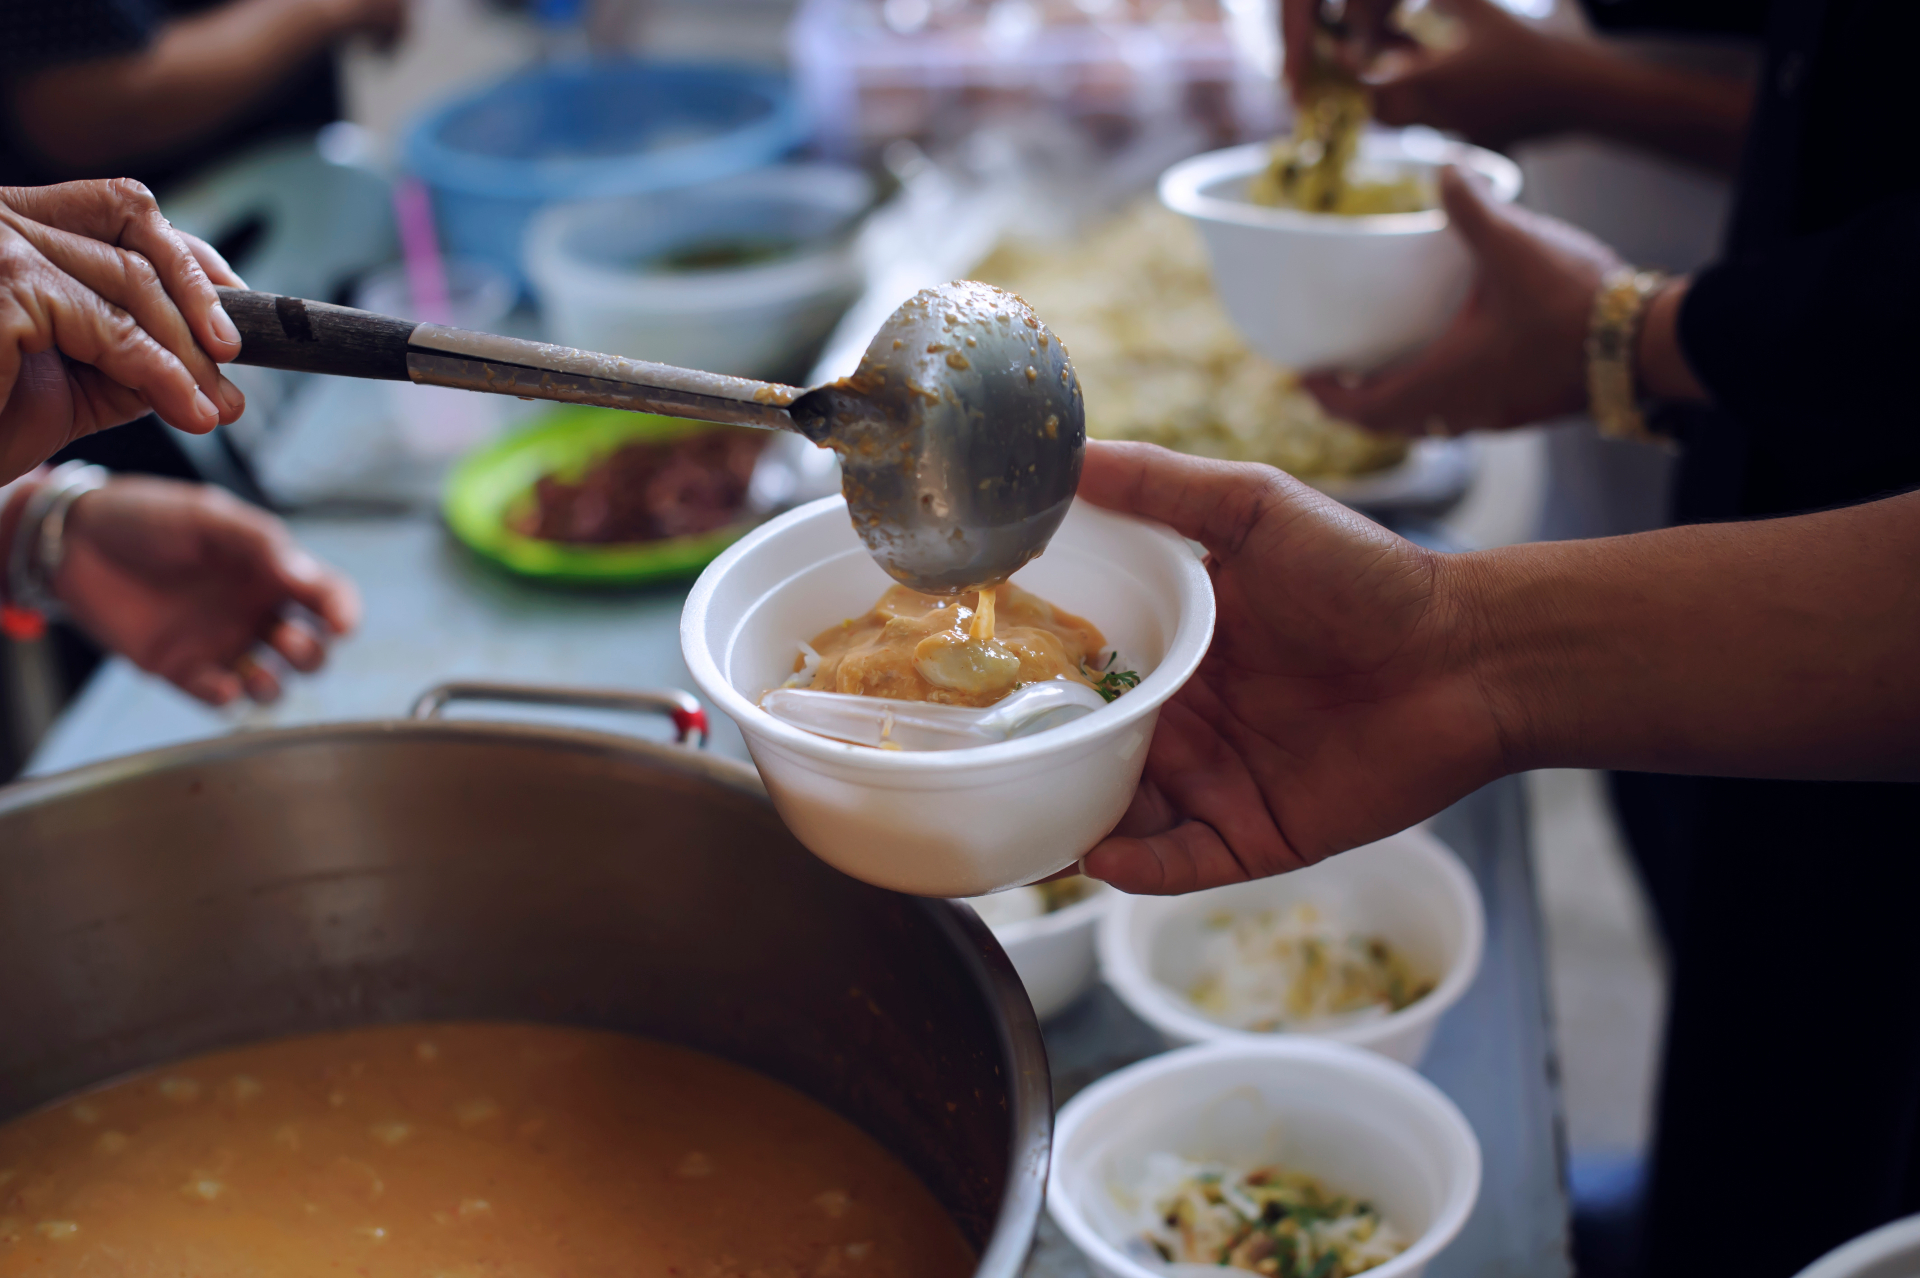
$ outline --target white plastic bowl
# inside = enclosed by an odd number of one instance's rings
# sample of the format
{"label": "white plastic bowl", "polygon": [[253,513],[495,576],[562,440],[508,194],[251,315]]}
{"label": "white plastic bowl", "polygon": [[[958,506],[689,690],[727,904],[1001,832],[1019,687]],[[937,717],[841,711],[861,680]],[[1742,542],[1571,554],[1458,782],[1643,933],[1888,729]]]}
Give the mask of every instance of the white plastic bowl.
{"label": "white plastic bowl", "polygon": [[[1411,1066],[1420,1062],[1441,1016],[1469,987],[1481,961],[1485,929],[1483,904],[1470,872],[1441,841],[1416,827],[1295,872],[1175,897],[1120,897],[1101,922],[1098,944],[1102,972],[1119,997],[1173,1046],[1205,1042],[1253,1043],[1306,1037],[1333,1040],[1366,1048]],[[1184,995],[1199,973],[1200,945],[1209,915],[1287,909],[1307,901],[1355,931],[1384,937],[1420,973],[1440,974],[1434,991],[1406,1008],[1381,1017],[1295,1033],[1254,1032],[1229,1027],[1205,1017]]]}
{"label": "white plastic bowl", "polygon": [[1920,1273],[1920,1215],[1913,1215],[1892,1222],[1854,1239],[1829,1253],[1801,1272],[1797,1278],[1913,1278]]}
{"label": "white plastic bowl", "polygon": [[1092,621],[1143,677],[1139,686],[1079,721],[1022,739],[971,749],[937,752],[878,751],[828,740],[785,723],[758,709],[758,698],[790,676],[799,641],[869,609],[892,582],[871,559],[851,527],[843,498],[812,502],[759,527],[715,560],[696,581],[682,614],[681,639],[685,663],[702,694],[737,723],[776,807],[793,834],[822,859],[856,878],[895,890],[940,897],[976,896],[1034,881],[1073,864],[1118,823],[1133,795],[1160,707],[1191,675],[1209,646],[1215,602],[1206,571],[1187,543],[1169,530],[1075,502],[1044,554],[1017,575],[1014,581],[1058,606]]}
{"label": "white plastic bowl", "polygon": [[1090,895],[1059,910],[1037,917],[993,926],[994,935],[1007,954],[1025,986],[1037,1017],[1043,1021],[1061,1012],[1096,983],[1098,974],[1096,939],[1099,923],[1118,894],[1103,884],[1096,887]]}
{"label": "white plastic bowl", "polygon": [[[1472,258],[1439,209],[1413,213],[1350,217],[1259,206],[1244,198],[1247,180],[1266,166],[1271,152],[1266,144],[1251,144],[1201,155],[1174,166],[1160,178],[1161,202],[1192,220],[1205,239],[1217,293],[1243,336],[1256,351],[1286,367],[1369,369],[1406,354],[1437,337],[1468,294]],[[1461,165],[1487,176],[1497,199],[1510,202],[1520,193],[1520,168],[1504,156],[1415,129],[1397,133],[1369,132],[1361,142],[1360,163],[1389,171]]]}
{"label": "white plastic bowl", "polygon": [[[873,200],[873,183],[860,171],[822,164],[768,167],[691,189],[552,206],[537,215],[527,234],[525,261],[549,337],[560,344],[709,371],[755,377],[789,375],[794,362],[822,340],[865,283],[853,242],[852,223]],[[801,242],[790,256],[756,265],[672,273],[643,271],[634,265],[656,255],[716,237],[782,238]]]}
{"label": "white plastic bowl", "polygon": [[[1194,1047],[1155,1057],[1110,1075],[1073,1098],[1058,1114],[1047,1198],[1048,1213],[1101,1278],[1165,1278],[1169,1267],[1140,1263],[1123,1250],[1138,1226],[1115,1193],[1139,1185],[1148,1156],[1160,1152],[1247,1168],[1274,1163],[1321,1178],[1330,1188],[1370,1201],[1409,1244],[1407,1251],[1368,1272],[1369,1278],[1416,1278],[1462,1228],[1476,1201],[1481,1175],[1481,1151],[1471,1127],[1455,1105],[1433,1085],[1404,1066],[1341,1044],[1292,1037]],[[1173,1273],[1226,1275],[1236,1271],[1182,1265]]]}

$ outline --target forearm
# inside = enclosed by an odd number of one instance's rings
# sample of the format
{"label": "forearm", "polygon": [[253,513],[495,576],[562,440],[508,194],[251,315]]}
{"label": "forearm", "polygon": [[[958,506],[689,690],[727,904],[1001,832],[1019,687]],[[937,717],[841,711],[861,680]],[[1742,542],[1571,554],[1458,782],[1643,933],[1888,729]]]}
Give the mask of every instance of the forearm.
{"label": "forearm", "polygon": [[14,92],[17,125],[27,141],[46,156],[79,171],[114,167],[127,161],[165,151],[216,128],[263,94],[335,36],[339,25],[331,6],[320,0],[236,0],[202,14],[169,22],[152,46],[141,53],[56,66],[24,80]]}
{"label": "forearm", "polygon": [[1845,509],[1765,522],[1678,528],[1629,537],[1509,548],[1445,559],[1446,594],[1459,621],[1458,676],[1479,688],[1501,728],[1504,771],[1563,766],[1792,778],[1920,779],[1920,663],[1914,660],[1914,639],[1920,635],[1920,493]]}
{"label": "forearm", "polygon": [[1534,133],[1589,133],[1729,173],[1738,163],[1752,104],[1752,86],[1735,78],[1682,70],[1615,54],[1600,43],[1582,40],[1553,39],[1548,56],[1538,65],[1540,90]]}

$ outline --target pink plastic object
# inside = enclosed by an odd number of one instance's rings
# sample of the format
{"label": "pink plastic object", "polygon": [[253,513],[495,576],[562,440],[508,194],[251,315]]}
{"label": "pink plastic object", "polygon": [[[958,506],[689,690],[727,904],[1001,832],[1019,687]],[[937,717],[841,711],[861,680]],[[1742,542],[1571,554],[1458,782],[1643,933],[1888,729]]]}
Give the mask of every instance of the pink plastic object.
{"label": "pink plastic object", "polygon": [[426,322],[449,323],[451,317],[445,269],[438,244],[428,190],[424,184],[413,178],[402,176],[395,181],[393,197],[402,251],[415,317]]}

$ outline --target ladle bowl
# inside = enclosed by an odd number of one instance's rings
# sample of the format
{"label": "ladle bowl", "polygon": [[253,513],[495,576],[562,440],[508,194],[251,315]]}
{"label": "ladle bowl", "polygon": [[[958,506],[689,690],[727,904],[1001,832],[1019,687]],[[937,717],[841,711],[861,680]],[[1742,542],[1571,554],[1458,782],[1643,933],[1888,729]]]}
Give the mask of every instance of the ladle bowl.
{"label": "ladle bowl", "polygon": [[1084,452],[1084,399],[1064,346],[1018,296],[978,282],[964,281],[922,291],[898,308],[874,338],[855,375],[802,396],[790,409],[808,437],[832,447],[840,459],[843,491],[855,530],[881,568],[900,583],[928,593],[951,594],[1003,581],[1045,549],[1074,496]]}

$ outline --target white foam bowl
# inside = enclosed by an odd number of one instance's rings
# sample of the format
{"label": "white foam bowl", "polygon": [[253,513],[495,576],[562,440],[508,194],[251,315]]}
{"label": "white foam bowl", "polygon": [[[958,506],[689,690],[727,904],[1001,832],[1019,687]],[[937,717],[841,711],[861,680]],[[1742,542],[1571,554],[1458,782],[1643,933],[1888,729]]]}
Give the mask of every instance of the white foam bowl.
{"label": "white foam bowl", "polygon": [[[1287,367],[1368,369],[1393,361],[1437,337],[1468,294],[1472,272],[1471,257],[1440,209],[1412,213],[1349,217],[1254,205],[1244,197],[1247,181],[1267,165],[1271,149],[1262,142],[1205,154],[1175,165],[1162,176],[1158,189],[1163,204],[1193,221],[1205,240],[1217,293],[1242,335],[1257,352]],[[1487,176],[1496,198],[1510,203],[1520,193],[1520,169],[1504,156],[1418,130],[1367,133],[1360,147],[1360,164],[1386,174],[1416,169],[1434,174],[1446,164],[1459,164]]]}
{"label": "white foam bowl", "polygon": [[1857,1238],[1830,1252],[1800,1273],[1797,1278],[1912,1278],[1920,1273],[1920,1215],[1913,1215],[1891,1222]]}
{"label": "white foam bowl", "polygon": [[[1103,974],[1118,996],[1172,1046],[1206,1042],[1251,1043],[1305,1037],[1342,1041],[1414,1066],[1423,1056],[1442,1014],[1465,993],[1477,972],[1484,945],[1484,908],[1471,874],[1450,849],[1425,830],[1414,828],[1341,854],[1303,870],[1176,897],[1119,897],[1101,922],[1097,945]],[[1331,1024],[1308,1031],[1272,1033],[1236,1029],[1207,1018],[1184,995],[1201,973],[1202,945],[1209,916],[1286,910],[1308,902],[1353,931],[1385,938],[1418,973],[1438,975],[1435,990],[1404,1009],[1373,1019]]]}
{"label": "white foam bowl", "polygon": [[[822,340],[865,283],[850,231],[852,222],[873,200],[873,183],[858,170],[816,163],[768,167],[688,189],[549,206],[535,217],[527,232],[524,261],[548,336],[559,344],[715,372],[757,377],[783,375]],[[682,272],[646,272],[633,263],[715,236],[792,239],[802,246],[786,257],[760,264]]]}
{"label": "white foam bowl", "polygon": [[1096,937],[1099,923],[1118,894],[1101,883],[1088,896],[1054,912],[1033,918],[993,926],[992,931],[1023,981],[1037,1017],[1044,1021],[1064,1010],[1097,982]]}
{"label": "white foam bowl", "polygon": [[1035,881],[1074,863],[1115,826],[1131,800],[1161,706],[1194,672],[1211,639],[1215,606],[1207,572],[1186,542],[1167,529],[1075,502],[1044,554],[1014,577],[1017,584],[1097,625],[1143,681],[1111,704],[1064,727],[989,746],[942,752],[879,751],[828,740],[776,719],[758,707],[758,698],[790,676],[799,642],[869,609],[892,582],[872,560],[851,527],[843,498],[831,497],[798,508],[756,529],[715,560],[696,581],[683,612],[681,634],[684,661],[703,695],[738,724],[775,806],[794,835],[818,856],[851,876],[894,890],[939,897],[977,896]]}
{"label": "white foam bowl", "polygon": [[1370,1201],[1410,1245],[1401,1255],[1367,1272],[1370,1278],[1416,1278],[1459,1232],[1477,1200],[1481,1171],[1480,1146],[1467,1120],[1445,1095],[1407,1067],[1341,1044],[1294,1038],[1270,1038],[1257,1041],[1209,1044],[1158,1056],[1112,1074],[1073,1098],[1057,1115],[1047,1198],[1048,1213],[1101,1278],[1164,1278],[1168,1275],[1232,1274],[1215,1266],[1167,1266],[1136,1259],[1127,1251],[1140,1226],[1124,1199],[1142,1181],[1149,1156],[1162,1152],[1250,1169],[1274,1163],[1321,1178],[1330,1188]]}

